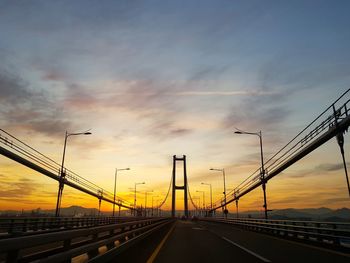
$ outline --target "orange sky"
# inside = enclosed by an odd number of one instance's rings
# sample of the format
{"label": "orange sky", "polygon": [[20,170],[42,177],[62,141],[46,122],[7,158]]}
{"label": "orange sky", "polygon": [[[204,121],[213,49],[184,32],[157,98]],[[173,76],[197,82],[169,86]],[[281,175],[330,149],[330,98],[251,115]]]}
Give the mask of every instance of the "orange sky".
{"label": "orange sky", "polygon": [[[130,167],[131,171],[122,171],[118,174],[117,195],[133,204],[133,185],[138,182],[147,182],[138,186],[138,205],[144,204],[144,191],[152,191],[159,201],[165,196],[171,179],[173,155],[187,155],[188,181],[193,197],[203,197],[198,191],[205,191],[205,204],[209,205],[209,187],[200,183],[212,183],[214,201],[222,198],[223,186],[222,173],[208,170],[212,167],[226,170],[227,190],[238,185],[260,166],[259,137],[233,134],[236,128],[251,132],[262,131],[265,161],[275,153],[350,87],[350,38],[348,9],[339,4],[323,2],[315,6],[302,1],[291,1],[287,3],[236,2],[204,1],[199,5],[188,0],[181,4],[177,1],[141,2],[127,1],[122,6],[117,0],[103,5],[91,2],[88,6],[77,0],[67,4],[60,1],[7,3],[1,4],[0,27],[0,127],[58,163],[62,160],[64,137],[66,131],[74,133],[91,129],[92,134],[88,136],[73,136],[68,138],[65,166],[79,175],[112,193],[115,169]],[[350,206],[341,157],[335,138],[267,183],[268,204],[270,209],[316,207],[342,208]],[[58,183],[0,155],[0,209],[51,209],[55,207]],[[62,206],[78,205],[98,208],[98,201],[65,186]],[[260,187],[240,200],[240,210],[262,210],[262,191]],[[345,133],[345,158],[349,161],[349,135]],[[103,202],[102,210],[111,210],[112,206]],[[164,204],[164,209],[170,209],[170,199]],[[182,208],[179,192],[177,207]],[[234,210],[234,203],[228,209]]]}

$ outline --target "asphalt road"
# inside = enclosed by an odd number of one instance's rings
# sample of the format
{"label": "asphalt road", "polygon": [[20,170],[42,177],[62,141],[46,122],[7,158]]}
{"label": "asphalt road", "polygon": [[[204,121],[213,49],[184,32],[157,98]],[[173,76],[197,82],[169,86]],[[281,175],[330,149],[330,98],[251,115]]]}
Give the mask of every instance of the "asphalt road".
{"label": "asphalt road", "polygon": [[158,245],[158,250],[153,251],[153,257],[146,262],[164,263],[209,262],[242,262],[246,263],[255,262],[314,262],[320,263],[324,262],[331,263],[350,262],[350,255],[341,253],[296,242],[281,239],[267,235],[243,230],[224,224],[205,222],[177,221],[174,228],[168,231],[168,237],[163,239]]}

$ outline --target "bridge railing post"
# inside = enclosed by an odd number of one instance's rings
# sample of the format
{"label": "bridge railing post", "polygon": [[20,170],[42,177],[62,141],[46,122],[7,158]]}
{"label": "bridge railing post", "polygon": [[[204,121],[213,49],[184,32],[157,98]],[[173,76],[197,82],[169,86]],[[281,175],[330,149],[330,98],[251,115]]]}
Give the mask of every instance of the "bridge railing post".
{"label": "bridge railing post", "polygon": [[12,251],[8,251],[6,257],[6,262],[9,263],[16,263],[18,261],[19,255],[19,250],[10,250]]}
{"label": "bridge railing post", "polygon": [[[341,245],[340,238],[339,239],[338,235],[334,235],[333,244],[337,246]],[[335,230],[337,229],[337,224],[332,224],[332,229]]]}
{"label": "bridge railing post", "polygon": [[28,219],[26,218],[25,217],[22,227],[22,232],[26,232],[27,230],[27,223]]}
{"label": "bridge railing post", "polygon": [[[87,253],[89,259],[90,259],[97,256],[99,253],[98,248],[94,248],[94,249],[89,250]],[[98,234],[94,234],[92,238],[93,240],[97,240],[98,236]]]}
{"label": "bridge railing post", "polygon": [[320,234],[322,233],[322,231],[320,227],[320,223],[318,221],[316,224],[317,231],[317,235],[318,234],[316,239],[318,240],[316,241],[322,242],[322,238],[323,239]]}

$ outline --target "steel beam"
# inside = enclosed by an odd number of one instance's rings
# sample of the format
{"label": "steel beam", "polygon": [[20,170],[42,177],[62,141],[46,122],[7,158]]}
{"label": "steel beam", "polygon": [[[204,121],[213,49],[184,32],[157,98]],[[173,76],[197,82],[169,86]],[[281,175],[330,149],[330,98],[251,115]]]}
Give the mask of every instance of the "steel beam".
{"label": "steel beam", "polygon": [[[59,182],[60,182],[60,176],[56,175],[53,173],[35,164],[16,154],[0,146],[0,153],[8,158],[21,164],[36,171],[49,177]],[[100,198],[102,197],[97,193],[95,193],[80,186],[74,183],[69,181],[68,181],[65,177],[63,181],[64,184],[90,195],[108,202],[113,204],[113,201],[104,197]],[[134,208],[121,204],[119,205],[121,206],[128,209],[132,209]]]}
{"label": "steel beam", "polygon": [[[298,153],[287,160],[278,167],[270,172],[265,178],[265,183],[271,179],[310,153],[334,137],[339,133],[345,132],[350,125],[350,115],[345,117],[335,126],[330,127],[328,131],[323,134],[308,145],[301,149]],[[240,198],[260,186],[264,182],[260,181],[238,194],[232,199],[228,200],[226,204],[228,204]],[[210,210],[211,211],[221,208],[224,205],[220,205]]]}

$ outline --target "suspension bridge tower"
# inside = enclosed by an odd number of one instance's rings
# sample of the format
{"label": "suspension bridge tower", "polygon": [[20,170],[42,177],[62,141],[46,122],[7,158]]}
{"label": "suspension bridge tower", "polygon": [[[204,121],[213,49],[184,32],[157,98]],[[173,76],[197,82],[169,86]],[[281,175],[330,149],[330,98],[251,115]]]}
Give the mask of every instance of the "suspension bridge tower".
{"label": "suspension bridge tower", "polygon": [[[183,190],[184,192],[184,211],[185,217],[188,217],[188,205],[187,192],[188,188],[187,181],[186,162],[186,157],[184,154],[183,157],[177,157],[174,154],[173,159],[173,163],[172,182],[172,217],[175,217],[175,206],[176,194],[176,190]],[[184,163],[183,164],[184,184],[181,186],[177,186],[176,183],[176,163],[177,161],[181,161]]]}

